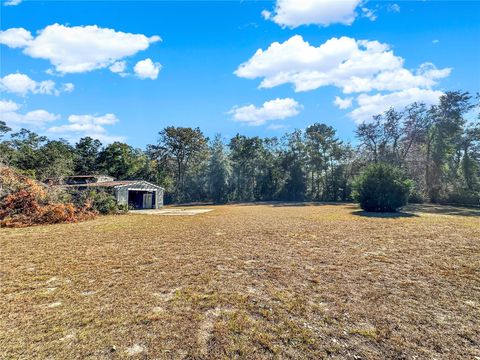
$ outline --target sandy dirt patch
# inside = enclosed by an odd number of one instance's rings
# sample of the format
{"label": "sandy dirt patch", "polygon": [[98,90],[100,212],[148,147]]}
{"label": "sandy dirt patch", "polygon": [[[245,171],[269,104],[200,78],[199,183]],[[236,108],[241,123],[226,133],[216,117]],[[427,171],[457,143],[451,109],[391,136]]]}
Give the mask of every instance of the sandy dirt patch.
{"label": "sandy dirt patch", "polygon": [[209,212],[214,209],[186,209],[168,208],[165,209],[158,209],[144,210],[140,210],[130,211],[129,214],[140,215],[155,215],[176,216],[192,216]]}

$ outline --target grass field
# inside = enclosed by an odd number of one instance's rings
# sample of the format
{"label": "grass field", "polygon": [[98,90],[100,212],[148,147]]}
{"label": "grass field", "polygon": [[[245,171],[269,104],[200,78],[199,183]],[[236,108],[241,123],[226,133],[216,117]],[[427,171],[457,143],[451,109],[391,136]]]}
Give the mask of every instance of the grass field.
{"label": "grass field", "polygon": [[102,217],[90,222],[15,229],[0,229],[1,292],[0,296],[0,359],[138,358],[159,359],[253,358],[414,359],[480,359],[480,213],[472,210],[444,207],[416,207],[414,212],[393,216],[367,216],[354,205],[310,205],[267,204],[211,207],[214,211],[194,216],[127,215]]}

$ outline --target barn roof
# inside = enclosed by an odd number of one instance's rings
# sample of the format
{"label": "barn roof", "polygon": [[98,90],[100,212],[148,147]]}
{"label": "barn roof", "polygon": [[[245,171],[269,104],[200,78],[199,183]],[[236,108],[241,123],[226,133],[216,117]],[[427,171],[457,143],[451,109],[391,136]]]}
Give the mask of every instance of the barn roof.
{"label": "barn roof", "polygon": [[106,187],[113,188],[117,189],[124,188],[135,190],[152,190],[163,189],[163,188],[154,184],[141,180],[120,180],[116,181],[110,181],[90,183],[78,184],[65,185],[63,186],[70,187]]}
{"label": "barn roof", "polygon": [[70,175],[65,177],[68,178],[82,178],[99,177],[111,177],[107,175],[95,174],[87,174],[85,175]]}

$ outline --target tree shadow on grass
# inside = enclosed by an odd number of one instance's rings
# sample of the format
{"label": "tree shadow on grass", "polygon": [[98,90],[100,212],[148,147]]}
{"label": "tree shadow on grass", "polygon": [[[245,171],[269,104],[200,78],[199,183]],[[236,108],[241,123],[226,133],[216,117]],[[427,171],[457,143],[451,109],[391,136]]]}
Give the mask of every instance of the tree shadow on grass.
{"label": "tree shadow on grass", "polygon": [[[362,210],[353,211],[352,215],[377,218],[400,218],[417,217],[421,214],[431,214],[446,215],[470,217],[480,217],[480,208],[475,208],[445,205],[425,204],[410,204],[402,208],[402,211],[395,213],[379,213],[362,211]],[[356,208],[352,206],[351,208]]]}
{"label": "tree shadow on grass", "polygon": [[447,205],[425,204],[409,204],[404,209],[408,211],[419,213],[424,213],[446,215],[465,216],[469,216],[480,217],[480,208],[468,207],[453,206]]}
{"label": "tree shadow on grass", "polygon": [[292,201],[294,202],[274,202],[266,203],[264,204],[269,205],[273,207],[293,207],[324,206],[330,205],[335,206],[344,206],[349,204],[351,203],[343,202],[298,202]]}
{"label": "tree shadow on grass", "polygon": [[340,206],[351,205],[351,202],[315,202],[287,201],[254,201],[250,202],[230,202],[225,205],[245,206],[249,206],[262,205],[273,207],[299,207],[320,206],[327,206],[325,205]]}
{"label": "tree shadow on grass", "polygon": [[192,207],[205,206],[220,205],[224,205],[224,204],[205,201],[206,202],[197,202],[177,203],[168,203],[164,204],[165,206],[174,207]]}
{"label": "tree shadow on grass", "polygon": [[411,218],[418,217],[420,216],[412,213],[400,212],[370,212],[359,210],[355,211],[354,211],[350,214],[357,216],[372,218],[389,218],[393,219],[402,218]]}

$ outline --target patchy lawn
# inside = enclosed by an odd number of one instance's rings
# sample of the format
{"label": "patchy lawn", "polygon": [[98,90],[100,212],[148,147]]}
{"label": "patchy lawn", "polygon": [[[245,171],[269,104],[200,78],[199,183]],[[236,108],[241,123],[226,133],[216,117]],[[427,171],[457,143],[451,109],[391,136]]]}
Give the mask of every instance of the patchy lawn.
{"label": "patchy lawn", "polygon": [[225,358],[446,359],[480,359],[480,212],[449,207],[413,207],[415,212],[396,216],[367,216],[352,205],[324,205],[302,206],[269,204],[210,207],[214,211],[194,216],[167,216],[133,215],[102,217],[89,222],[16,229],[0,229],[0,359],[39,358],[151,358],[160,359],[197,358]]}

